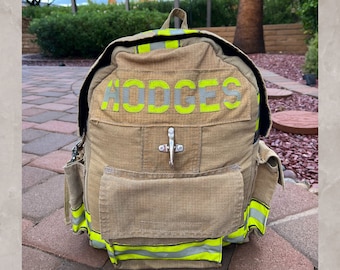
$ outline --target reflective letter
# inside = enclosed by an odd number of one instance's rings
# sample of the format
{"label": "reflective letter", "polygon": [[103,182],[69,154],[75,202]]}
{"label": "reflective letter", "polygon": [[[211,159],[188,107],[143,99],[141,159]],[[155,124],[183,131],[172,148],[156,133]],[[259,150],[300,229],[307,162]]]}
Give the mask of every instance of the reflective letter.
{"label": "reflective letter", "polygon": [[[137,113],[143,110],[144,106],[144,93],[145,87],[143,82],[139,80],[135,79],[130,79],[126,81],[125,80],[123,87],[123,105],[124,109],[128,112],[135,113]],[[136,105],[132,105],[128,102],[130,102],[130,89],[133,85],[134,86],[138,87],[138,104]]]}
{"label": "reflective letter", "polygon": [[189,114],[193,112],[195,108],[195,97],[193,96],[188,96],[185,98],[185,102],[190,105],[186,106],[188,107],[183,107],[181,104],[181,92],[182,88],[187,87],[190,89],[194,90],[196,87],[194,82],[190,80],[180,80],[176,83],[175,88],[174,106],[176,111],[181,114]]}
{"label": "reflective letter", "polygon": [[229,84],[233,84],[238,87],[242,86],[241,85],[238,79],[237,79],[233,77],[228,77],[230,78],[225,79],[223,83],[223,87],[222,88],[224,93],[228,96],[232,96],[236,97],[236,100],[232,103],[228,101],[225,101],[224,104],[228,109],[234,109],[238,107],[241,103],[241,95],[239,91],[235,90],[229,90],[228,87]]}
{"label": "reflective letter", "polygon": [[[148,112],[151,113],[162,113],[166,112],[169,108],[170,104],[170,88],[168,84],[165,81],[161,80],[153,80],[149,82],[149,91]],[[156,97],[155,99],[156,93],[156,88],[160,88],[162,89],[164,94],[163,105],[159,106],[155,106],[156,101]]]}
{"label": "reflective letter", "polygon": [[201,80],[199,81],[200,101],[200,112],[212,112],[219,111],[220,109],[220,105],[217,103],[208,105],[207,103],[207,99],[216,97],[216,90],[210,91],[206,91],[206,87],[211,86],[216,86],[219,84],[218,83],[217,79],[208,79],[206,80]]}
{"label": "reflective letter", "polygon": [[[113,105],[113,111],[118,112],[119,110],[119,79],[115,80],[115,84],[113,88],[112,87],[112,80],[109,82],[105,91],[104,97],[103,101],[101,105],[101,110],[106,110],[108,105],[108,103],[111,98],[115,101]],[[114,91],[111,91],[111,89],[114,89]]]}

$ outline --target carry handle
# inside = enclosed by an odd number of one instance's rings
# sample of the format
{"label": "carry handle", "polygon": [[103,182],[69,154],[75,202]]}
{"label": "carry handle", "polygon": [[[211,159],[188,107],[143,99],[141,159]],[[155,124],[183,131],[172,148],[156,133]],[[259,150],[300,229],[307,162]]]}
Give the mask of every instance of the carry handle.
{"label": "carry handle", "polygon": [[181,29],[188,29],[187,19],[187,15],[185,11],[183,9],[177,8],[173,8],[175,9],[172,9],[168,16],[168,17],[163,24],[161,28],[162,29],[166,29],[170,27],[170,22],[172,17],[177,17],[181,19],[182,20]]}

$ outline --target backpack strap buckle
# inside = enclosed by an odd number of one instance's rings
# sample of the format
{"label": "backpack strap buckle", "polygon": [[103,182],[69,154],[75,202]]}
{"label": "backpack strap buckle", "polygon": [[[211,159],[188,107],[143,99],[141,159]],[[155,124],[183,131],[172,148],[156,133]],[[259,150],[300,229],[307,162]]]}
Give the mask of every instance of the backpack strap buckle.
{"label": "backpack strap buckle", "polygon": [[169,163],[170,167],[173,167],[174,165],[174,153],[181,152],[185,151],[183,145],[179,144],[175,144],[175,129],[172,127],[171,126],[168,130],[168,132],[169,144],[165,144],[159,145],[159,150],[160,152],[169,153]]}

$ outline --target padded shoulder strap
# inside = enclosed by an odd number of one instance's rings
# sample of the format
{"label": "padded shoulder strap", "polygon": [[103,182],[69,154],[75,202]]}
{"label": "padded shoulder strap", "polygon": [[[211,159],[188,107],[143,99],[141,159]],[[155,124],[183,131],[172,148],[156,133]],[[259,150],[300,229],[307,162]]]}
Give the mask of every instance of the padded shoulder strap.
{"label": "padded shoulder strap", "polygon": [[258,133],[255,137],[256,141],[259,136],[267,136],[271,126],[270,113],[267,101],[267,97],[265,85],[261,75],[259,71],[249,57],[231,43],[210,32],[206,31],[183,29],[162,29],[147,32],[133,36],[119,39],[110,43],[91,68],[81,88],[79,99],[79,107],[78,122],[80,137],[86,134],[89,109],[88,100],[88,93],[91,82],[96,72],[101,68],[110,65],[111,55],[115,47],[120,46],[128,47],[135,46],[142,44],[151,43],[160,41],[184,39],[191,37],[204,37],[209,38],[221,46],[225,55],[232,56],[239,56],[243,62],[249,66],[255,76],[260,93],[260,116]]}

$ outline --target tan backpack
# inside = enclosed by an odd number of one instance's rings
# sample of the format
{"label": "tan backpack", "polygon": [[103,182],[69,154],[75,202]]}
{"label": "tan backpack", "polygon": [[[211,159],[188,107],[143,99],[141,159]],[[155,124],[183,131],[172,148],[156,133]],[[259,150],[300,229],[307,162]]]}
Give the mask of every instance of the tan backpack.
{"label": "tan backpack", "polygon": [[[67,220],[70,206],[73,232],[87,232],[92,247],[106,249],[113,266],[119,269],[201,268],[218,267],[222,260],[222,247],[234,243],[246,242],[250,232],[255,229],[264,235],[271,200],[276,184],[283,181],[280,159],[259,138],[268,134],[271,124],[265,86],[259,71],[246,55],[230,43],[209,32],[187,29],[186,13],[180,9],[174,9],[161,28],[112,41],[92,67],[81,89],[79,100],[79,129],[82,140],[74,150],[73,158],[65,167],[65,207]],[[183,20],[181,29],[169,28],[170,20],[175,15]]]}

